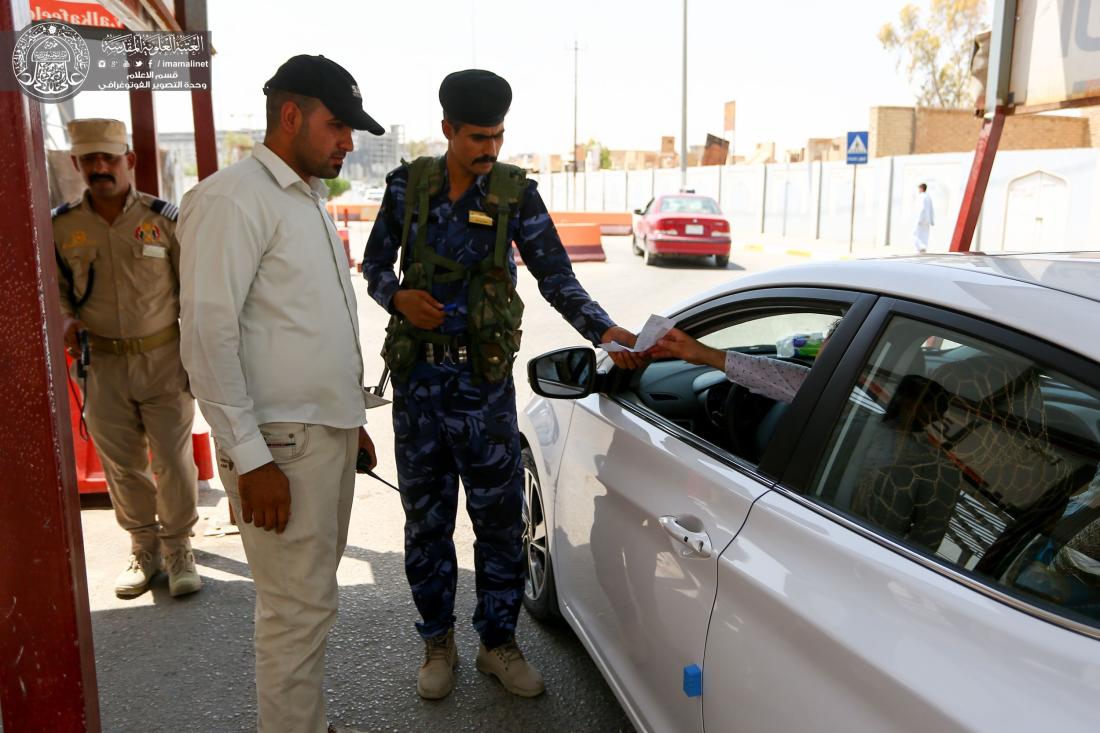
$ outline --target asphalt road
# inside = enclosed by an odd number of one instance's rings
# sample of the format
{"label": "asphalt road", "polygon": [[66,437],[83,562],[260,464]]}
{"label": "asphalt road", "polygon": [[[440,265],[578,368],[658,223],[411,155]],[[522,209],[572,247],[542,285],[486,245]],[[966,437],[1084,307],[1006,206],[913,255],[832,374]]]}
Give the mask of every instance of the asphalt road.
{"label": "asphalt road", "polygon": [[[358,477],[348,550],[340,568],[341,609],[328,646],[326,690],[330,721],[354,731],[536,731],[540,733],[626,733],[635,730],[584,649],[568,627],[545,627],[522,613],[517,636],[529,659],[544,672],[548,693],[534,700],[516,698],[473,668],[478,640],[469,623],[474,607],[473,533],[461,510],[455,535],[460,569],[457,608],[460,663],[455,691],[442,702],[425,702],[417,696],[414,684],[423,649],[413,627],[415,614],[402,569],[402,513],[396,493],[367,477]],[[140,598],[123,601],[113,595],[113,580],[124,564],[129,544],[105,502],[89,503],[82,512],[103,728],[113,732],[254,731],[255,707],[252,648],[253,588],[238,535],[209,535],[227,524],[226,498],[216,479],[202,489],[194,549],[205,584],[201,594],[172,600],[163,574]],[[578,263],[574,268],[583,284],[620,324],[637,329],[649,314],[744,273],[785,263],[784,257],[761,253],[737,254],[723,272],[709,264],[676,262],[649,268],[630,253],[629,237],[606,237],[607,263]],[[516,370],[520,406],[531,397],[524,378],[527,359],[551,349],[583,341],[540,297],[533,277],[521,270],[519,291],[527,304],[523,346]],[[355,276],[368,384],[376,380],[382,366],[378,352],[387,314],[368,299],[364,280]],[[389,407],[371,410],[368,428],[380,453],[379,474],[396,482]],[[353,248],[360,246],[361,232],[354,233]]]}

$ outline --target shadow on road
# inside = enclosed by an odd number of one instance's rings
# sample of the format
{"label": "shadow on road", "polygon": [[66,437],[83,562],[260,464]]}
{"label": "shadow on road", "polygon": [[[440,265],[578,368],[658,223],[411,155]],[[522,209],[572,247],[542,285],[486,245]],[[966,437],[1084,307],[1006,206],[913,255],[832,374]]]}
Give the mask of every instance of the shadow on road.
{"label": "shadow on road", "polygon": [[[331,722],[359,731],[485,730],[502,732],[634,733],[632,727],[578,640],[567,627],[545,627],[522,613],[517,636],[529,659],[540,667],[547,681],[547,694],[534,700],[516,698],[474,668],[478,639],[470,624],[474,606],[474,573],[460,569],[456,632],[460,661],[454,693],[440,702],[425,702],[416,695],[415,680],[423,649],[413,626],[415,611],[406,583],[402,555],[349,546],[341,567],[341,606],[338,621],[330,636],[325,687]],[[150,592],[154,604],[95,611],[93,624],[104,731],[254,731],[255,699],[252,644],[254,591],[246,563],[201,549],[195,551],[205,585],[201,593],[177,600],[169,597],[165,575],[155,577]]]}

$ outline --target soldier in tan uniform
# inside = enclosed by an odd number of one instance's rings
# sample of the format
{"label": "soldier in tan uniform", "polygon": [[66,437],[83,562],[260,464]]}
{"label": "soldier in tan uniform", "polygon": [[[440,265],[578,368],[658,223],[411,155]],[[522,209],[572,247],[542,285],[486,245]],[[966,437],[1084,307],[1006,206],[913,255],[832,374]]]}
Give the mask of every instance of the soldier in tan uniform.
{"label": "soldier in tan uniform", "polygon": [[69,123],[73,162],[88,187],[81,199],[58,207],[52,214],[59,273],[61,306],[65,320],[65,342],[70,354],[77,355],[80,332],[86,331],[91,354],[85,393],[87,425],[105,472],[118,524],[130,533],[132,553],[127,566],[116,580],[116,595],[130,597],[142,594],[163,563],[172,596],[193,593],[201,588],[190,545],[191,530],[197,519],[197,472],[192,449],[193,400],[179,351],[179,244],[174,233],[178,211],[172,204],[135,190],[131,182],[136,155],[129,150],[125,125],[117,120],[85,119]]}

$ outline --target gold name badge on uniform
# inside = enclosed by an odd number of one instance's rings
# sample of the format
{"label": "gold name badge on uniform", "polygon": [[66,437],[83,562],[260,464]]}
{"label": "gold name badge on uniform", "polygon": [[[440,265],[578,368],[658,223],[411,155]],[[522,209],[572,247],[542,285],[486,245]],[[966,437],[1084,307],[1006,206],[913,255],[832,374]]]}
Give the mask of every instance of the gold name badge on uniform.
{"label": "gold name badge on uniform", "polygon": [[487,214],[479,211],[475,211],[471,210],[469,213],[469,223],[474,224],[488,226],[493,226],[493,219]]}
{"label": "gold name badge on uniform", "polygon": [[165,247],[147,244],[143,246],[142,252],[144,257],[161,258],[167,258],[167,251]]}

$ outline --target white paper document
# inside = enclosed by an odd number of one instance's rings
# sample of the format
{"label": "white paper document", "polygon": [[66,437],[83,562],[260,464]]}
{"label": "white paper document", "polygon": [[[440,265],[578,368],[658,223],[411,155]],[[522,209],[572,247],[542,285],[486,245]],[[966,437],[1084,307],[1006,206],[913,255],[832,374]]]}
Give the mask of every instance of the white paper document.
{"label": "white paper document", "polygon": [[614,342],[600,344],[600,348],[609,353],[620,352],[629,352],[638,353],[647,351],[655,345],[657,341],[667,334],[675,325],[674,320],[653,314],[650,316],[639,333],[636,343],[633,348]]}

